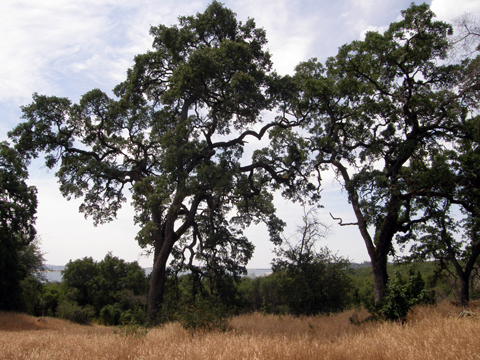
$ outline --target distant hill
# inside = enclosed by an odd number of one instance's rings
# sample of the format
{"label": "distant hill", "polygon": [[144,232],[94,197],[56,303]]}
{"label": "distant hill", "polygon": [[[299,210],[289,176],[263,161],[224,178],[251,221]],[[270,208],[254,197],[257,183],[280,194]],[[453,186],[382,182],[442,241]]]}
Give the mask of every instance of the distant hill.
{"label": "distant hill", "polygon": [[371,263],[366,261],[365,262],[359,263],[351,263],[351,268],[355,270],[358,269],[371,267]]}
{"label": "distant hill", "polygon": [[54,265],[46,264],[45,266],[48,272],[49,271],[63,271],[65,267],[64,265]]}

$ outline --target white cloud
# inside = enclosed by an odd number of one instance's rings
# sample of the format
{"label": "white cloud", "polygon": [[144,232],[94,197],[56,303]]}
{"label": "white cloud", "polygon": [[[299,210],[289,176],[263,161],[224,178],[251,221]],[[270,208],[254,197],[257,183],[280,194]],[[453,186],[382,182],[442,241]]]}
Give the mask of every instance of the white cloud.
{"label": "white cloud", "polygon": [[410,6],[411,2],[410,0],[404,0],[392,2],[373,0],[366,1],[360,0],[353,0],[348,3],[349,10],[347,16],[343,16],[351,34],[357,38],[355,39],[363,40],[367,31],[375,31],[382,33],[387,30],[391,22],[398,21],[401,17],[401,10],[405,10]]}
{"label": "white cloud", "polygon": [[470,14],[474,16],[478,19],[480,16],[480,2],[477,0],[458,0],[454,1],[450,0],[432,0],[431,5],[431,9],[436,15],[439,20],[450,22],[456,18],[465,14]]}
{"label": "white cloud", "polygon": [[365,40],[365,39],[367,32],[378,32],[379,34],[383,34],[388,28],[388,26],[377,26],[368,25],[365,29],[360,32],[360,40]]}
{"label": "white cloud", "polygon": [[126,69],[132,64],[133,56],[148,49],[151,43],[151,38],[148,33],[150,24],[156,25],[160,19],[167,23],[176,21],[178,14],[174,14],[174,1],[160,3],[152,1],[135,2],[102,0],[96,1],[62,0],[49,1],[7,1],[0,5],[0,24],[1,44],[0,61],[3,65],[0,69],[0,101],[13,101],[18,104],[26,102],[34,91],[45,93],[65,92],[62,86],[77,88],[80,93],[88,86],[82,85],[87,79],[91,88],[98,84],[110,86],[124,79]]}
{"label": "white cloud", "polygon": [[244,21],[248,18],[254,18],[257,26],[265,29],[267,34],[268,42],[267,46],[272,56],[272,60],[274,64],[274,69],[281,74],[293,73],[294,67],[301,61],[308,59],[312,51],[313,43],[318,34],[315,30],[317,26],[318,17],[317,13],[303,14],[302,1],[273,0],[266,0],[262,1],[252,0],[235,0],[226,2],[226,6],[230,6],[233,11],[237,13],[239,19]]}
{"label": "white cloud", "polygon": [[[7,3],[2,5],[0,23],[0,31],[2,35],[2,44],[0,77],[3,83],[0,89],[0,99],[23,98],[30,96],[32,89],[40,90],[48,90],[51,86],[48,77],[55,77],[55,73],[64,71],[61,60],[75,56],[82,56],[82,45],[90,41],[91,47],[98,47],[99,41],[96,34],[106,30],[106,17],[92,14],[92,9],[86,11],[71,2],[58,3],[54,1],[48,2],[35,2],[29,3],[23,2]],[[53,64],[58,66],[53,69],[49,66]]]}

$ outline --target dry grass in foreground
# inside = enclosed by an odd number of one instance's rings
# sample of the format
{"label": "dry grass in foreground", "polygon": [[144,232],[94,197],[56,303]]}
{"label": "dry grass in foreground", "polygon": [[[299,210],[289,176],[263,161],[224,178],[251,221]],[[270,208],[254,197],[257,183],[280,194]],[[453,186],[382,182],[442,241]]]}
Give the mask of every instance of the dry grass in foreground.
{"label": "dry grass in foreground", "polygon": [[289,316],[265,316],[255,314],[236,317],[231,321],[232,331],[225,333],[193,333],[185,331],[177,324],[170,324],[151,330],[144,336],[127,336],[114,333],[114,328],[95,326],[82,326],[56,319],[40,320],[20,314],[0,314],[0,359],[196,359],[370,359],[480,359],[480,343],[477,338],[480,328],[480,320],[477,316],[462,318],[457,317],[461,309],[445,303],[436,307],[416,308],[405,325],[389,323],[366,323],[360,326],[350,324],[348,319],[354,312],[347,312],[339,315],[308,318],[296,318]]}

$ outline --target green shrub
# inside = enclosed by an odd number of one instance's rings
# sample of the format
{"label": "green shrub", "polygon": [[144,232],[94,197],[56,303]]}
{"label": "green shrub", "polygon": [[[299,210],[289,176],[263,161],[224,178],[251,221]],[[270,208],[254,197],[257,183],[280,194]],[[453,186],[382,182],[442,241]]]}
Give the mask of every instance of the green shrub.
{"label": "green shrub", "polygon": [[122,313],[122,311],[119,306],[118,303],[116,303],[112,305],[111,304],[105,305],[101,310],[99,316],[100,314],[100,320],[103,325],[111,326],[120,324],[120,320]]}
{"label": "green shrub", "polygon": [[119,321],[119,324],[124,325],[141,325],[145,324],[146,318],[146,314],[144,309],[139,307],[138,307],[134,309],[129,309],[121,313]]}
{"label": "green shrub", "polygon": [[425,283],[419,271],[416,272],[410,271],[408,280],[406,280],[398,273],[387,285],[387,293],[381,307],[381,315],[387,320],[393,321],[397,320],[404,321],[410,309],[414,306],[420,304],[434,304],[435,292],[425,290]]}
{"label": "green shrub", "polygon": [[75,322],[81,324],[90,324],[93,318],[95,311],[93,307],[89,305],[82,307],[76,303],[68,300],[64,300],[58,305],[57,310],[57,316],[61,318]]}
{"label": "green shrub", "polygon": [[228,328],[228,316],[223,306],[209,303],[207,300],[202,299],[195,301],[195,304],[184,306],[177,314],[177,318],[184,329],[191,330],[200,330],[211,331],[218,330],[225,332]]}
{"label": "green shrub", "polygon": [[432,290],[425,290],[425,283],[419,271],[415,272],[410,269],[408,279],[404,279],[400,272],[397,272],[395,277],[388,281],[385,298],[381,304],[374,304],[373,298],[369,300],[364,301],[364,306],[371,315],[366,319],[360,322],[357,315],[352,316],[350,319],[351,322],[358,325],[366,321],[371,321],[384,320],[405,322],[407,314],[413,306],[422,304],[429,305],[435,303],[435,292]]}

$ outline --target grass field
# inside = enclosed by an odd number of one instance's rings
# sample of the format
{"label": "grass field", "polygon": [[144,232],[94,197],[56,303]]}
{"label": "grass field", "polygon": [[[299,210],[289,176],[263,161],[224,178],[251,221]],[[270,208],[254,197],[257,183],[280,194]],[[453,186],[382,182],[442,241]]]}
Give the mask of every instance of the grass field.
{"label": "grass field", "polygon": [[[78,325],[58,319],[39,319],[20,314],[0,313],[0,358],[5,359],[196,359],[370,359],[423,359],[480,359],[480,342],[477,337],[480,332],[480,318],[476,316],[458,317],[461,309],[445,302],[435,307],[416,307],[409,316],[406,324],[390,323],[366,323],[359,326],[348,323],[353,311],[333,316],[322,316],[307,318],[254,314],[235,317],[230,322],[231,329],[225,333],[215,332],[188,332],[175,323],[149,330],[147,334],[139,330],[129,335],[112,327]],[[362,311],[360,317],[368,315]],[[472,308],[474,315],[477,308]]]}

